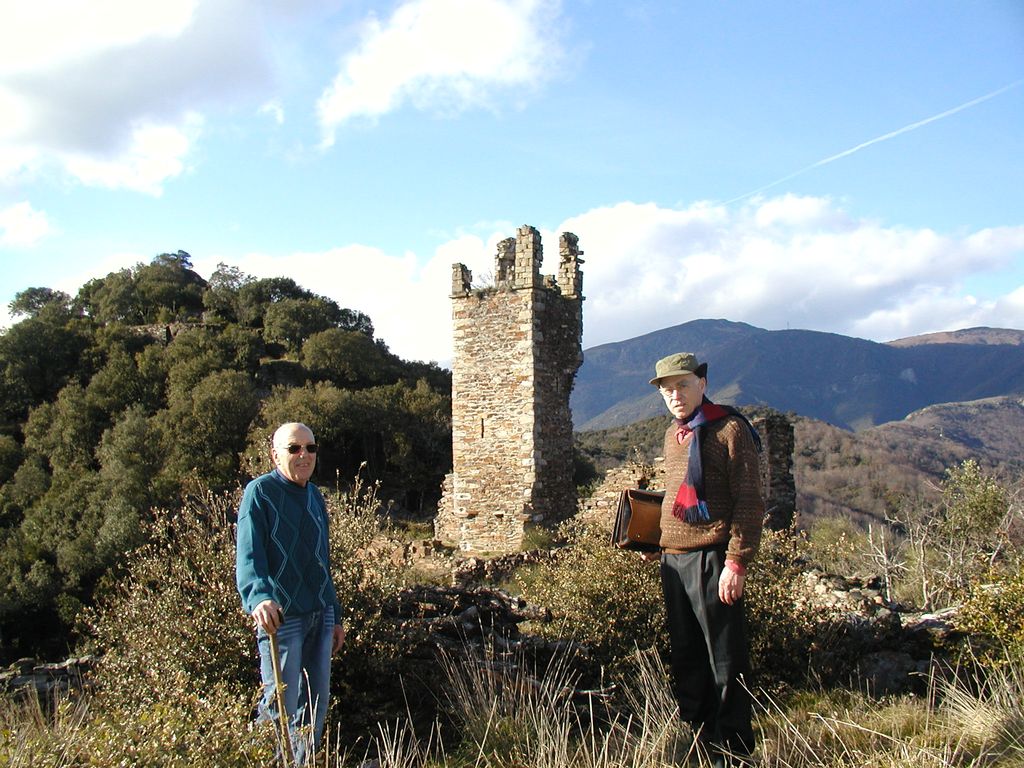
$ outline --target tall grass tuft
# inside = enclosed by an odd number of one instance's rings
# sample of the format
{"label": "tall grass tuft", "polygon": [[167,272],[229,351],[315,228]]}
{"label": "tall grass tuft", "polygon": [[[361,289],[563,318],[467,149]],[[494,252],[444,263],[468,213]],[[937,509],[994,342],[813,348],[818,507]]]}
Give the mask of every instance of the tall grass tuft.
{"label": "tall grass tuft", "polygon": [[635,685],[626,692],[624,709],[613,711],[603,693],[577,691],[578,678],[569,655],[557,655],[540,671],[521,658],[501,662],[491,659],[469,661],[464,657],[446,657],[444,664],[449,684],[448,702],[460,726],[461,744],[449,756],[458,765],[510,768],[527,765],[539,768],[610,768],[614,767],[660,768],[688,757],[693,736],[677,717],[676,706],[667,688],[665,672],[656,653],[638,651],[630,661]]}
{"label": "tall grass tuft", "polygon": [[991,670],[977,673],[967,681],[955,679],[940,684],[941,701],[949,735],[956,738],[957,742],[980,756],[1024,766],[1024,672],[1024,658],[1017,655]]}
{"label": "tall grass tuft", "polygon": [[44,710],[39,698],[35,696],[0,701],[0,764],[14,768],[68,768],[77,764],[73,735],[82,731],[88,719],[89,709],[87,701],[79,699],[74,701],[63,696],[53,701],[49,711]]}

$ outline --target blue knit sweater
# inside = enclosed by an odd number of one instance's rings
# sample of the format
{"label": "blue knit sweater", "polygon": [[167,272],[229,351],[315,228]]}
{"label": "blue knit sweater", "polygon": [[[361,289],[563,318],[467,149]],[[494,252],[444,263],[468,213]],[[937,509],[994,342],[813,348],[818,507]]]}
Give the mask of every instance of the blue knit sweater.
{"label": "blue knit sweater", "polygon": [[236,581],[244,610],[249,614],[263,601],[270,599],[281,605],[286,616],[303,614],[333,606],[336,624],[342,622],[342,613],[330,573],[328,545],[328,521],[324,499],[318,488],[309,482],[305,487],[289,481],[276,469],[253,480],[246,486],[238,513],[236,560]]}

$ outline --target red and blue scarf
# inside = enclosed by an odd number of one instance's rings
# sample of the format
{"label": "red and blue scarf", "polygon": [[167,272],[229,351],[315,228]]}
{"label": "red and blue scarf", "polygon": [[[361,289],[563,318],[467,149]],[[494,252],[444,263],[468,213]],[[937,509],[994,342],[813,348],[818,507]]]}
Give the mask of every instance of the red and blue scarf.
{"label": "red and blue scarf", "polygon": [[700,406],[686,419],[674,419],[677,427],[676,441],[682,446],[688,434],[693,433],[688,450],[686,475],[677,493],[672,510],[673,516],[688,523],[698,523],[710,520],[710,515],[704,495],[703,470],[700,446],[703,429],[706,425],[730,416],[737,416],[746,424],[759,451],[762,449],[759,435],[747,418],[734,408],[715,404],[705,396]]}

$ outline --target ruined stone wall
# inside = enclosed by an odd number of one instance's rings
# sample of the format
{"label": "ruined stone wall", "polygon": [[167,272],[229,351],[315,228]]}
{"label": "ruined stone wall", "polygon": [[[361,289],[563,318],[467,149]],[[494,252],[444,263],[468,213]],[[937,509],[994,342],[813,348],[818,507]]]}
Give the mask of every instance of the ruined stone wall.
{"label": "ruined stone wall", "polygon": [[495,261],[495,286],[473,290],[471,272],[462,264],[453,265],[452,288],[454,347],[452,386],[453,473],[446,480],[435,526],[436,538],[457,543],[461,550],[503,552],[519,548],[527,521],[572,514],[576,506],[572,467],[572,427],[569,400],[575,373],[582,361],[581,259],[575,236],[565,232],[561,238],[558,276],[541,277],[542,246],[538,230],[523,226],[514,238],[501,241]]}
{"label": "ruined stone wall", "polygon": [[751,420],[762,439],[762,451],[760,457],[761,481],[766,511],[765,526],[773,530],[785,530],[794,522],[796,499],[795,482],[792,469],[795,444],[794,428],[792,422],[782,413],[772,411],[754,416]]}
{"label": "ruined stone wall", "polygon": [[577,500],[574,481],[573,446],[573,431],[570,397],[576,373],[582,362],[582,308],[580,260],[575,234],[563,233],[560,239],[560,264],[557,282],[539,293],[535,302],[536,332],[535,360],[534,364],[536,421],[534,425],[534,442],[537,449],[537,473],[538,491],[534,496],[534,520],[549,520],[568,517],[575,513]]}

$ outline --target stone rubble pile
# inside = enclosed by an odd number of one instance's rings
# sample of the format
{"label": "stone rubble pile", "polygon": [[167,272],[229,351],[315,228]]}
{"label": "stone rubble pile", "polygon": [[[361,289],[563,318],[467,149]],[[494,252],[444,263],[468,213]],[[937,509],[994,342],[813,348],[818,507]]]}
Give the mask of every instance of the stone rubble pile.
{"label": "stone rubble pile", "polygon": [[849,680],[834,682],[849,682],[875,695],[925,692],[930,676],[948,671],[946,651],[958,637],[954,624],[956,607],[936,613],[911,612],[886,600],[881,577],[848,577],[825,573],[819,569],[811,569],[802,574],[802,593],[797,602],[816,614],[817,619],[831,620],[831,624],[808,661],[823,670],[852,670]]}
{"label": "stone rubble pile", "polygon": [[29,658],[19,659],[0,673],[0,693],[7,694],[15,692],[35,691],[44,701],[58,694],[66,694],[73,690],[78,690],[88,686],[88,676],[95,666],[96,656],[83,656],[70,658],[62,662],[54,663],[41,663],[35,659]]}

